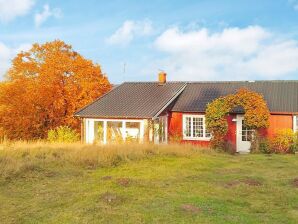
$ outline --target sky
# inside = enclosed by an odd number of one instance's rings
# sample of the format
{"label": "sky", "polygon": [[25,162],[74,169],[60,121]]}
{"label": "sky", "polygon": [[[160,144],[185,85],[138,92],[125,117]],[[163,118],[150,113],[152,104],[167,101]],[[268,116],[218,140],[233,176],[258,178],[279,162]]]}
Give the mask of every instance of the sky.
{"label": "sky", "polygon": [[103,71],[112,83],[120,83],[124,81],[155,81],[160,70],[164,71],[168,74],[167,79],[173,81],[246,80],[276,80],[283,79],[298,80],[298,0],[249,0],[245,1],[237,0],[175,0],[153,0],[147,1],[127,0],[111,0],[107,1],[99,0],[67,0],[63,1],[55,0],[0,0],[0,79],[10,66],[11,60],[18,52],[28,50],[33,43],[42,43],[59,39],[64,41],[85,57],[100,65]]}

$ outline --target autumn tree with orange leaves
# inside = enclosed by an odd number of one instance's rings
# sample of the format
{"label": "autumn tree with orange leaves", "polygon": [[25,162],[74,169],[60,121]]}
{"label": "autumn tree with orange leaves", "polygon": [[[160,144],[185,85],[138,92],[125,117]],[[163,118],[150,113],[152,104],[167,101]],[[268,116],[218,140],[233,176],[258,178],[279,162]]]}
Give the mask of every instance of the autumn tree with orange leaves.
{"label": "autumn tree with orange leaves", "polygon": [[72,49],[72,47],[59,40],[42,44],[34,44],[30,50],[25,52],[20,53],[12,60],[12,66],[8,72],[5,80],[0,85],[0,127],[1,135],[5,136],[9,139],[34,139],[45,138],[48,130],[64,125],[74,128],[78,130],[80,125],[78,119],[73,117],[74,112],[97,98],[111,89],[111,85],[106,77],[102,72],[100,66],[86,59]]}

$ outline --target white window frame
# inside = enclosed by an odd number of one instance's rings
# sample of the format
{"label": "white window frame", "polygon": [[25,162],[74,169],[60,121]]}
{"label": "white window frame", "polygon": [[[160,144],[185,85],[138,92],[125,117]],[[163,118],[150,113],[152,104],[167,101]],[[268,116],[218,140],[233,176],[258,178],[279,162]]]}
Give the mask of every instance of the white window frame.
{"label": "white window frame", "polygon": [[140,143],[143,143],[144,139],[144,120],[130,119],[97,119],[87,118],[86,121],[87,125],[86,126],[86,143],[93,144],[94,140],[94,122],[97,121],[103,121],[104,135],[103,143],[105,144],[109,143],[107,141],[107,122],[122,122],[122,129],[123,127],[122,137],[125,142],[126,138],[126,122],[133,122],[140,123]]}
{"label": "white window frame", "polygon": [[[206,137],[206,128],[205,119],[205,115],[199,115],[187,114],[183,114],[183,129],[182,127],[183,135],[183,140],[195,140],[210,141],[211,137]],[[194,137],[193,134],[193,118],[203,118],[203,137]],[[191,119],[191,136],[186,136],[186,118],[187,118],[190,117]]]}
{"label": "white window frame", "polygon": [[298,126],[297,121],[298,115],[294,115],[293,118],[293,131],[296,132],[298,131]]}

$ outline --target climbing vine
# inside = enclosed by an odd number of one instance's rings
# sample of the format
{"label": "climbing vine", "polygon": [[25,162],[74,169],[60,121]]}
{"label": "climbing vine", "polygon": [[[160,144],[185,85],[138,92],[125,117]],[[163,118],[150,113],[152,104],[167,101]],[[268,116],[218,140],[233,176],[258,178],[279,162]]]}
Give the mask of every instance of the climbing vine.
{"label": "climbing vine", "polygon": [[265,128],[269,126],[269,117],[270,113],[265,100],[262,95],[253,91],[243,88],[238,90],[235,94],[232,94],[216,99],[207,105],[206,114],[206,123],[207,129],[211,132],[212,136],[211,142],[213,148],[223,148],[224,142],[224,138],[226,134],[228,129],[227,116],[234,108],[238,107],[242,107],[245,113],[244,116],[244,124],[248,127],[252,129],[257,130],[261,128]]}

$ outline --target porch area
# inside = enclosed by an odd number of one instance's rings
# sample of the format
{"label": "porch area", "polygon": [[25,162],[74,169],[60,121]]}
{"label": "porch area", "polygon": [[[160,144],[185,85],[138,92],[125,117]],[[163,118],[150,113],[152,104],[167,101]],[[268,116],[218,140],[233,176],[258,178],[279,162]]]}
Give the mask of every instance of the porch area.
{"label": "porch area", "polygon": [[82,142],[90,144],[107,144],[130,143],[140,143],[149,142],[157,144],[162,143],[164,144],[167,143],[168,135],[168,125],[167,116],[162,116],[154,120],[150,119],[108,119],[86,118],[82,119],[82,129],[81,134],[82,138]]}

